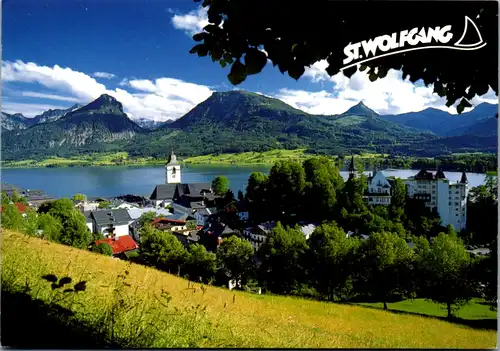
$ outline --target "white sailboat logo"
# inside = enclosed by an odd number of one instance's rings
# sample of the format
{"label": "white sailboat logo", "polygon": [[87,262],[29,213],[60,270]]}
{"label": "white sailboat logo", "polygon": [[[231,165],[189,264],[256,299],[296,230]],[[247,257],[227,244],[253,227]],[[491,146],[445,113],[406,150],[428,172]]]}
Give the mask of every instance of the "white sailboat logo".
{"label": "white sailboat logo", "polygon": [[[454,46],[468,48],[479,46],[483,45],[483,40],[480,32],[475,23],[467,16],[465,16],[465,26],[464,31],[461,37],[454,45]],[[471,44],[462,44],[462,42],[469,28],[469,22],[475,30],[478,38],[478,42]]]}

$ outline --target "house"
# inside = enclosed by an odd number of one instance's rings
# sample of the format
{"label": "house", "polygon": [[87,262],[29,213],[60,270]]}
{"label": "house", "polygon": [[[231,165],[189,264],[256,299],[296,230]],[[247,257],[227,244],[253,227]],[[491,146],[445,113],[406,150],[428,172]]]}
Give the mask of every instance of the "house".
{"label": "house", "polygon": [[308,240],[312,233],[313,233],[317,226],[314,224],[301,224],[300,227],[301,232],[303,233],[306,239],[307,240]]}
{"label": "house", "polygon": [[403,181],[407,186],[407,194],[409,197],[423,201],[425,206],[431,209],[436,209],[440,217],[442,226],[452,225],[458,232],[466,228],[467,209],[468,183],[466,172],[462,173],[461,180],[456,183],[451,183],[446,177],[442,170],[438,169],[435,173],[423,169],[414,176]]}
{"label": "house", "polygon": [[248,206],[246,202],[242,201],[243,202],[238,202],[236,205],[236,207],[238,211],[238,216],[241,221],[246,221],[249,219],[249,215]]}
{"label": "house", "polygon": [[131,237],[127,235],[128,236],[117,236],[114,238],[109,238],[102,240],[97,240],[94,244],[106,243],[110,246],[113,252],[113,256],[117,256],[135,251],[140,247]]}
{"label": "house", "polygon": [[217,209],[215,208],[203,208],[196,210],[194,213],[194,217],[198,226],[204,227],[208,225],[210,216],[214,215],[217,211]]}
{"label": "house", "polygon": [[138,205],[126,202],[122,202],[122,203],[116,206],[115,208],[118,209],[129,209],[136,208],[140,207]]}
{"label": "house", "polygon": [[243,221],[244,221],[248,220],[249,216],[248,209],[246,202],[242,201],[238,202],[234,202],[229,204],[224,207],[224,211],[237,214],[238,218]]}
{"label": "house", "polygon": [[197,231],[189,231],[187,232],[182,233],[176,232],[172,232],[172,233],[184,246],[188,246],[194,243],[197,243],[200,239],[199,235],[198,237]]}
{"label": "house", "polygon": [[[190,215],[197,209],[211,207],[215,206],[215,195],[212,190],[210,184],[206,183],[182,183],[181,178],[181,169],[180,165],[177,161],[175,154],[172,152],[165,166],[165,184],[157,185],[151,194],[150,199],[155,207],[164,207],[175,203],[181,206],[177,211],[191,211]],[[175,205],[174,210],[175,213]]]}
{"label": "house", "polygon": [[9,197],[12,198],[15,192],[16,193],[19,195],[22,193],[22,189],[14,185],[3,183],[1,187],[1,191],[6,193],[5,194]]}
{"label": "house", "polygon": [[177,184],[162,184],[156,186],[151,195],[150,199],[155,207],[166,207],[172,203],[177,189]]}
{"label": "house", "polygon": [[169,210],[160,208],[159,209],[154,207],[145,207],[143,208],[133,208],[127,209],[127,211],[132,220],[135,221],[140,218],[143,214],[150,212],[154,212],[156,216],[165,216],[163,217],[171,216],[172,214]]}
{"label": "house", "polygon": [[90,211],[85,211],[83,213],[86,219],[86,225],[90,232],[94,232],[94,223],[93,219],[91,215],[92,212]]}
{"label": "house", "polygon": [[158,218],[152,221],[151,224],[154,227],[159,230],[166,231],[183,233],[188,231],[186,220],[172,219],[173,218],[163,217],[162,218]]}
{"label": "house", "polygon": [[[25,217],[26,215],[25,213],[28,208],[29,207],[22,203],[16,203],[14,204],[18,211]],[[0,205],[0,213],[2,213],[2,208]]]}
{"label": "house", "polygon": [[106,238],[110,237],[121,236],[127,236],[130,234],[130,230],[129,226],[133,221],[126,209],[115,209],[111,210],[102,210],[92,211],[90,215],[93,223],[92,228],[92,232],[97,233],[102,233]]}
{"label": "house", "polygon": [[81,211],[83,212],[94,211],[98,210],[99,206],[100,203],[96,201],[91,201],[85,200],[83,201],[76,200],[72,201],[75,203],[75,208],[77,208]]}
{"label": "house", "polygon": [[246,228],[243,232],[243,237],[250,242],[252,246],[255,250],[259,250],[263,243],[267,241],[267,236],[271,233],[272,229],[276,226],[276,222],[271,221],[260,224],[256,226]]}
{"label": "house", "polygon": [[367,202],[372,205],[383,205],[388,206],[391,202],[391,185],[390,183],[383,173],[383,172],[375,170],[372,175],[368,177],[368,188],[364,197]]}

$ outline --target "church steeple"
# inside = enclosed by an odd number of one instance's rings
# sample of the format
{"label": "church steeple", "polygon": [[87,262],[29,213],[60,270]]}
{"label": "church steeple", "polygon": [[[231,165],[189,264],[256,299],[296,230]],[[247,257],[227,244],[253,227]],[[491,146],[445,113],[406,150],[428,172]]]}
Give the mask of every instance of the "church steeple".
{"label": "church steeple", "polygon": [[165,166],[165,183],[168,184],[177,183],[181,183],[181,170],[180,165],[177,160],[176,156],[172,150],[167,162]]}
{"label": "church steeple", "polygon": [[462,173],[462,174],[461,178],[460,183],[465,184],[469,183],[468,182],[468,181],[465,170]]}
{"label": "church steeple", "polygon": [[349,179],[350,179],[354,178],[355,174],[355,171],[354,158],[352,154],[351,159],[351,160],[349,168]]}

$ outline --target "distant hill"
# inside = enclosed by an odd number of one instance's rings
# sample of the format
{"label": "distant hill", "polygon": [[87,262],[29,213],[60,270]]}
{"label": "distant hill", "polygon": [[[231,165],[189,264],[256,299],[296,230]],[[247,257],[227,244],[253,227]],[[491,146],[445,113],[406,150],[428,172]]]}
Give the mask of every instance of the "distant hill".
{"label": "distant hill", "polygon": [[66,114],[53,122],[37,124],[23,130],[13,131],[2,134],[2,142],[4,158],[15,158],[19,155],[30,156],[64,153],[69,154],[80,149],[84,150],[91,146],[95,146],[94,151],[103,151],[107,147],[96,145],[109,144],[115,142],[132,139],[136,134],[144,132],[141,128],[129,119],[123,111],[122,104],[109,95],[103,95],[89,104]]}
{"label": "distant hill", "polygon": [[28,128],[29,124],[29,118],[24,117],[23,115],[19,113],[15,114],[10,114],[2,112],[0,114],[1,119],[2,131],[3,132],[5,131],[20,130]]}
{"label": "distant hill", "polygon": [[[496,105],[483,104],[462,115],[451,115],[441,110],[429,109],[420,112],[391,116],[380,116],[361,102],[342,114],[329,116],[310,114],[292,107],[280,100],[244,91],[229,91],[214,93],[178,120],[165,122],[161,124],[141,118],[134,121],[126,116],[120,103],[110,96],[104,95],[87,105],[70,111],[54,120],[36,124],[26,128],[22,119],[9,117],[9,121],[18,121],[18,128],[4,133],[2,140],[4,158],[19,159],[53,155],[70,156],[83,152],[126,151],[132,156],[165,157],[172,148],[181,156],[186,156],[254,151],[260,152],[278,149],[306,149],[311,153],[345,155],[352,153],[368,152],[425,156],[432,156],[464,150],[475,151],[491,151],[497,144],[492,127],[497,122],[488,120],[496,112]],[[49,112],[45,115],[55,116],[64,112]]]}
{"label": "distant hill", "polygon": [[389,115],[381,116],[382,119],[404,126],[411,127],[421,130],[427,130],[432,132],[439,136],[455,136],[458,129],[464,131],[481,121],[490,117],[494,117],[498,110],[498,105],[483,103],[477,106],[471,111],[457,115],[451,114],[447,112],[433,108],[429,108],[422,111],[395,115]]}
{"label": "distant hill", "polygon": [[67,114],[76,110],[82,106],[78,104],[76,104],[67,109],[53,109],[55,110],[49,109],[49,110],[42,113],[43,114],[38,115],[33,118],[29,119],[29,124],[31,125],[50,122],[53,122],[66,115]]}
{"label": "distant hill", "polygon": [[172,121],[156,121],[144,118],[133,118],[132,121],[134,122],[142,128],[148,130],[154,130]]}

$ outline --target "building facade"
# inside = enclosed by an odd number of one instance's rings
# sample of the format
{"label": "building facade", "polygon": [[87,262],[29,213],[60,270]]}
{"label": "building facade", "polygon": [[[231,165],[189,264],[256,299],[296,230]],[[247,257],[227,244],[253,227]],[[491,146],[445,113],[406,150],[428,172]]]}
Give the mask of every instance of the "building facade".
{"label": "building facade", "polygon": [[421,170],[420,172],[404,181],[407,186],[407,195],[412,198],[422,200],[429,209],[436,209],[441,219],[441,225],[445,226],[449,225],[453,225],[456,231],[460,231],[466,228],[467,208],[467,198],[469,190],[467,177],[464,171],[462,175],[461,180],[456,183],[452,183],[447,179],[442,170],[438,170],[435,174],[425,170]]}
{"label": "building facade", "polygon": [[180,164],[177,162],[176,155],[172,152],[165,167],[165,183],[168,184],[174,184],[181,183],[181,169]]}
{"label": "building facade", "polygon": [[374,171],[372,176],[368,177],[368,187],[365,198],[369,204],[374,205],[383,205],[388,206],[391,202],[391,185],[385,176],[382,171]]}

